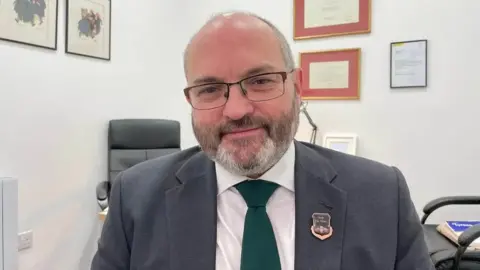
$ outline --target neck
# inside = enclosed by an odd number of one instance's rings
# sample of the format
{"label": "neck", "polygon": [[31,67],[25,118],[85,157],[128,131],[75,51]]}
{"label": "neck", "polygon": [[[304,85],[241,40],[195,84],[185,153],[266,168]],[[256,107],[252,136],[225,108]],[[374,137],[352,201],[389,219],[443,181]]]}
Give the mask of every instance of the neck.
{"label": "neck", "polygon": [[259,178],[272,168],[275,165],[273,165],[269,167],[264,171],[260,173],[248,175],[246,175],[247,177],[253,179],[257,179]]}
{"label": "neck", "polygon": [[253,179],[257,179],[265,173],[264,171],[263,173],[259,174],[251,175],[247,175],[247,177]]}

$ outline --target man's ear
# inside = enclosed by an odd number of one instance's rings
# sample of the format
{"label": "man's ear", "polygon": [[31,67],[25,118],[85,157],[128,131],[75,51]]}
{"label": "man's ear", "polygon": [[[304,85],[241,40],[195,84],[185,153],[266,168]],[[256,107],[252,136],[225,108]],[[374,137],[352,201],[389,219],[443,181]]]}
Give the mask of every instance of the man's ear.
{"label": "man's ear", "polygon": [[302,96],[303,89],[302,86],[303,79],[302,75],[303,75],[301,68],[296,68],[294,72],[294,81],[296,94],[300,97]]}

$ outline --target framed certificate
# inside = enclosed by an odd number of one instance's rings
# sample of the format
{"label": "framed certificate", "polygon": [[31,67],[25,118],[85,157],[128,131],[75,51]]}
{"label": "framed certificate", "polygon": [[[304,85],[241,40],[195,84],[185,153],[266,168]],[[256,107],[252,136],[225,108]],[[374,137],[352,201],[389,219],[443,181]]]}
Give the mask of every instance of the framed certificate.
{"label": "framed certificate", "polygon": [[360,99],[360,62],[361,48],[351,48],[353,49],[330,50],[326,51],[306,52],[300,53],[300,65],[303,74],[302,87],[302,99],[306,100],[335,99],[341,100],[350,99]]}
{"label": "framed certificate", "polygon": [[412,40],[414,41],[393,42],[390,46],[390,88],[404,88],[427,87],[427,50],[428,40]]}
{"label": "framed certificate", "polygon": [[294,0],[294,40],[307,39],[334,36],[358,34],[367,33],[371,33],[371,0]]}

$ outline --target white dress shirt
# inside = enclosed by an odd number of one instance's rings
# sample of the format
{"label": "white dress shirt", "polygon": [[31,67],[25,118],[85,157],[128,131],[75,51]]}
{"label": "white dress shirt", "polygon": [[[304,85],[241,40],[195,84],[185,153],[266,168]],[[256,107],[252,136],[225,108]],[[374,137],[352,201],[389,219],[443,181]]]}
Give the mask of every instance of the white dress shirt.
{"label": "white dress shirt", "polygon": [[[216,173],[218,185],[217,208],[218,215],[217,224],[216,270],[239,270],[240,268],[244,220],[247,210],[247,206],[242,196],[233,186],[247,179],[246,177],[232,174],[216,163]],[[294,179],[295,149],[293,142],[292,143],[280,161],[259,179],[274,182],[280,185],[270,198],[266,207],[276,238],[277,245],[281,262],[282,270],[294,270],[294,244],[295,222]]]}

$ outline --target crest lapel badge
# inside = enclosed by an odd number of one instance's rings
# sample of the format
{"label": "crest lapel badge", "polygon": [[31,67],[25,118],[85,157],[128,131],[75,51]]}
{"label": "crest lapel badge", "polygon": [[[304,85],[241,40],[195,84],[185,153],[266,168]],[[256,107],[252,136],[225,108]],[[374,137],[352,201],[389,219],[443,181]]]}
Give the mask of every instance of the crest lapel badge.
{"label": "crest lapel badge", "polygon": [[312,216],[312,220],[313,222],[311,227],[311,231],[314,236],[321,240],[324,240],[332,236],[333,232],[333,228],[331,226],[331,218],[330,214],[326,213],[314,213]]}

